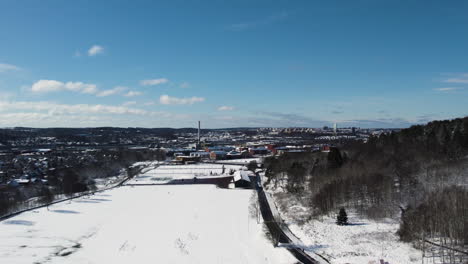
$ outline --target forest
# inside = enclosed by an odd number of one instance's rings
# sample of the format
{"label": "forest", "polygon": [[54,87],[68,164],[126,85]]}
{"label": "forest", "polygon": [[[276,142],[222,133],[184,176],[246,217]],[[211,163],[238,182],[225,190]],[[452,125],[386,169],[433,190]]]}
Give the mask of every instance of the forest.
{"label": "forest", "polygon": [[433,242],[466,254],[468,240],[468,117],[451,120],[431,122],[425,125],[418,125],[399,131],[372,137],[366,142],[342,142],[330,148],[330,152],[300,153],[286,153],[281,156],[266,158],[265,163],[267,183],[278,188],[283,188],[285,192],[305,202],[310,210],[310,218],[334,214],[343,207],[355,210],[360,216],[372,219],[392,218],[401,220],[398,234],[403,241],[418,243],[425,241]]}

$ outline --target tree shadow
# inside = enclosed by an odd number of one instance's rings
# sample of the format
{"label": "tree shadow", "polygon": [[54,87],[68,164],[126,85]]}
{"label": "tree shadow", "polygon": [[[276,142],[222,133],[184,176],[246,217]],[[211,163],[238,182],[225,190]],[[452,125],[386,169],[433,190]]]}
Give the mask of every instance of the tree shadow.
{"label": "tree shadow", "polygon": [[52,212],[67,214],[79,214],[81,213],[76,211],[70,210],[52,210]]}
{"label": "tree shadow", "polygon": [[77,200],[73,202],[80,203],[95,203],[93,204],[97,203],[101,203],[99,201],[87,200]]}
{"label": "tree shadow", "polygon": [[24,220],[11,220],[3,222],[3,224],[13,225],[17,225],[32,226],[36,223],[35,222]]}
{"label": "tree shadow", "polygon": [[348,223],[347,226],[363,226],[370,225],[368,223]]}
{"label": "tree shadow", "polygon": [[113,201],[109,199],[97,198],[92,198],[87,200],[94,201],[102,202],[109,201]]}
{"label": "tree shadow", "polygon": [[105,197],[109,197],[113,195],[105,194],[95,194],[95,196]]}

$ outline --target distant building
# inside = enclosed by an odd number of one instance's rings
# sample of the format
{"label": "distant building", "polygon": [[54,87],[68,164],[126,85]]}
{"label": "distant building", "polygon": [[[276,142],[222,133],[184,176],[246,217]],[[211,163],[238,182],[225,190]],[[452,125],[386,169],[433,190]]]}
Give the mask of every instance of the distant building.
{"label": "distant building", "polygon": [[213,160],[219,160],[226,159],[227,157],[227,152],[225,151],[211,151],[210,154],[210,159]]}
{"label": "distant building", "polygon": [[176,161],[178,161],[184,163],[192,163],[200,161],[200,156],[194,156],[190,155],[192,156],[178,156],[176,157]]}
{"label": "distant building", "polygon": [[326,146],[328,145],[324,146],[323,146],[321,151],[324,152],[330,152],[330,146]]}
{"label": "distant building", "polygon": [[221,151],[228,152],[234,150],[234,147],[228,146],[209,146],[211,147],[206,147],[205,151],[209,152],[216,151]]}
{"label": "distant building", "polygon": [[255,177],[256,177],[255,173],[250,171],[240,170],[241,171],[236,171],[233,176],[233,179],[235,183],[235,187],[246,188],[253,188],[253,182],[255,182]]}
{"label": "distant building", "polygon": [[255,148],[252,148],[249,150],[250,154],[255,155],[261,155],[268,154],[269,150],[267,148],[263,147],[259,147]]}
{"label": "distant building", "polygon": [[242,158],[242,153],[237,151],[231,151],[227,153],[227,158],[230,159],[238,159]]}
{"label": "distant building", "polygon": [[194,152],[190,153],[190,156],[197,157],[199,157],[201,159],[209,159],[210,157],[210,152],[202,151],[196,151],[198,152]]}

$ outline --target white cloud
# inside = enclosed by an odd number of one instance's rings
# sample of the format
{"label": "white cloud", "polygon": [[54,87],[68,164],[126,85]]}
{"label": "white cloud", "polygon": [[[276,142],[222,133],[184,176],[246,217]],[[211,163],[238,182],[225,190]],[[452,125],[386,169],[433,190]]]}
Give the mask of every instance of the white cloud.
{"label": "white cloud", "polygon": [[124,106],[128,106],[135,105],[138,103],[135,101],[129,101],[125,102],[121,105]]}
{"label": "white cloud", "polygon": [[218,106],[218,111],[231,111],[235,109],[234,107],[230,106],[220,106],[219,108]]}
{"label": "white cloud", "polygon": [[136,91],[129,91],[125,94],[123,95],[126,97],[133,97],[142,95],[142,92]]}
{"label": "white cloud", "polygon": [[32,84],[31,91],[37,93],[42,93],[62,91],[71,91],[83,93],[88,94],[97,94],[98,90],[95,84],[88,84],[81,82],[68,82],[64,83],[59,81],[53,80],[40,80]]}
{"label": "white cloud", "polygon": [[158,79],[152,79],[142,80],[140,81],[140,85],[145,86],[151,86],[163,84],[169,82],[169,80],[165,78],[160,78]]}
{"label": "white cloud", "polygon": [[0,127],[28,126],[33,127],[83,127],[112,126],[131,127],[129,126],[148,127],[164,124],[167,127],[187,119],[192,120],[191,116],[184,114],[175,114],[167,112],[148,111],[132,107],[94,104],[65,104],[43,101],[36,102],[32,101],[22,101],[0,100]]}
{"label": "white cloud", "polygon": [[450,78],[448,79],[447,79],[443,82],[450,83],[458,83],[467,84],[468,82],[468,78]]}
{"label": "white cloud", "polygon": [[39,102],[17,101],[0,101],[0,111],[10,111],[19,110],[23,111],[28,110],[38,112],[47,112],[50,114],[98,114],[141,115],[148,116],[162,114],[161,112],[152,112],[140,109],[134,108],[130,108],[123,106],[98,105],[80,104],[71,105],[65,104],[61,104],[49,102]]}
{"label": "white cloud", "polygon": [[88,56],[95,56],[99,54],[103,53],[104,49],[102,46],[97,45],[93,45],[88,51]]}
{"label": "white cloud", "polygon": [[151,102],[147,102],[142,105],[146,106],[150,106],[155,105],[155,102],[149,101]]}
{"label": "white cloud", "polygon": [[457,77],[447,79],[443,80],[443,82],[448,83],[468,84],[468,73],[463,73],[465,74],[457,74]]}
{"label": "white cloud", "polygon": [[245,30],[262,26],[264,26],[278,22],[288,18],[289,14],[284,12],[279,14],[278,14],[267,17],[261,18],[257,20],[250,21],[239,23],[229,25],[226,29],[228,30],[235,31],[241,31]]}
{"label": "white cloud", "polygon": [[0,101],[2,100],[6,100],[11,99],[14,95],[12,93],[8,92],[0,92]]}
{"label": "white cloud", "polygon": [[118,86],[111,89],[102,91],[96,94],[98,95],[95,96],[102,97],[113,95],[120,94],[129,88],[126,88],[128,87]]}
{"label": "white cloud", "polygon": [[180,84],[180,88],[189,88],[191,86],[190,83],[186,82],[184,82]]}
{"label": "white cloud", "polygon": [[200,97],[180,98],[168,96],[169,95],[161,95],[159,100],[161,104],[170,105],[176,104],[183,105],[187,104],[191,105],[198,102],[204,102],[206,98]]}
{"label": "white cloud", "polygon": [[460,87],[444,87],[442,88],[437,88],[433,89],[433,90],[441,92],[450,92],[460,90],[464,88]]}
{"label": "white cloud", "polygon": [[9,71],[15,71],[20,70],[20,68],[14,65],[2,63],[0,63],[0,73],[1,73]]}

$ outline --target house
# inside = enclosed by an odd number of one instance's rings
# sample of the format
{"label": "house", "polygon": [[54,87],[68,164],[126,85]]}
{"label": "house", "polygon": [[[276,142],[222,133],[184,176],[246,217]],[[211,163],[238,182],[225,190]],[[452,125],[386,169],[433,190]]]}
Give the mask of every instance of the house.
{"label": "house", "polygon": [[233,177],[235,185],[235,187],[248,188],[253,188],[253,183],[255,182],[255,178],[256,176],[252,171],[244,170],[239,170],[234,173]]}
{"label": "house", "polygon": [[252,157],[251,153],[247,150],[243,150],[245,151],[241,151],[242,158],[248,158]]}
{"label": "house", "polygon": [[211,151],[210,154],[210,159],[213,160],[219,160],[226,159],[227,157],[227,152],[225,151]]}
{"label": "house", "polygon": [[229,146],[211,146],[204,149],[208,152],[217,151],[221,151],[228,152],[234,150],[234,148]]}
{"label": "house", "polygon": [[200,157],[199,156],[195,156],[189,155],[191,156],[178,156],[177,155],[176,160],[181,162],[184,163],[194,163],[200,161]]}
{"label": "house", "polygon": [[18,187],[19,185],[18,181],[14,179],[12,180],[11,180],[6,184],[10,187]]}
{"label": "house", "polygon": [[330,152],[330,146],[324,145],[326,146],[323,146],[321,151],[326,153]]}
{"label": "house", "polygon": [[240,152],[235,151],[231,151],[227,153],[227,158],[230,159],[238,159],[242,158],[242,153]]}
{"label": "house", "polygon": [[16,182],[20,185],[28,185],[31,181],[30,179],[26,178],[19,178],[21,179],[16,179]]}
{"label": "house", "polygon": [[265,146],[271,153],[276,154],[277,152],[277,146],[273,144],[268,144]]}
{"label": "house", "polygon": [[261,155],[268,154],[269,150],[267,148],[263,147],[257,147],[253,148],[249,148],[251,149],[249,150],[252,155]]}
{"label": "house", "polygon": [[210,152],[200,151],[196,151],[198,152],[194,152],[190,153],[190,156],[199,157],[201,159],[209,159],[210,157]]}

